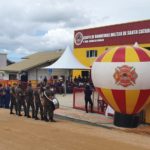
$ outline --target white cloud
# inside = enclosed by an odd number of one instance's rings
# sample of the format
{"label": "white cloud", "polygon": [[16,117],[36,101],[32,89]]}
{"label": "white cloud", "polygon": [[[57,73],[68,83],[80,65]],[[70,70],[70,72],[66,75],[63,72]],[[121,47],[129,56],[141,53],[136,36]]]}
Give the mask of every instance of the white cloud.
{"label": "white cloud", "polygon": [[66,48],[68,44],[71,44],[73,37],[73,32],[70,31],[65,29],[55,29],[53,30],[49,30],[48,33],[46,33],[43,37],[42,43],[43,47],[45,45],[48,47],[53,47],[53,49],[55,49]]}
{"label": "white cloud", "polygon": [[31,51],[23,47],[20,47],[14,50],[16,51],[13,51],[17,54],[21,54],[28,55],[32,53],[34,53],[34,51]]}

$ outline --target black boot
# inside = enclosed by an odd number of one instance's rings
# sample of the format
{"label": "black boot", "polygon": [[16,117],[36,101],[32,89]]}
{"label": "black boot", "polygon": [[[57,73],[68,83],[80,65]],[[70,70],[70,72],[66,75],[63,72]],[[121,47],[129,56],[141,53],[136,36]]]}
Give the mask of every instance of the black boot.
{"label": "black boot", "polygon": [[10,114],[14,114],[11,110]]}
{"label": "black boot", "polygon": [[20,114],[19,112],[18,116],[22,116],[21,112]]}
{"label": "black boot", "polygon": [[46,116],[45,118],[44,116],[44,119],[47,123],[49,121]]}
{"label": "black boot", "polygon": [[50,121],[53,122],[57,122],[52,118],[54,117],[50,117]]}
{"label": "black boot", "polygon": [[36,116],[35,115],[35,120],[39,120],[40,119]]}
{"label": "black boot", "polygon": [[44,117],[41,117],[41,120],[44,120]]}

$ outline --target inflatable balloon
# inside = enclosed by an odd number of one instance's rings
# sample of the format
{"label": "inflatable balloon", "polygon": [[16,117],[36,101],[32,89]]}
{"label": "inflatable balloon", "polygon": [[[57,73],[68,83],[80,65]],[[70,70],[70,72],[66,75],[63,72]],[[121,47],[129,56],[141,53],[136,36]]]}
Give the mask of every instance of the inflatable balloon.
{"label": "inflatable balloon", "polygon": [[120,46],[106,51],[96,59],[97,60],[93,63],[91,73],[92,71],[92,80],[96,89],[107,103],[117,112],[121,113],[122,114],[136,114],[140,112],[145,106],[147,104],[150,102],[150,51],[147,50],[143,48],[131,46]]}

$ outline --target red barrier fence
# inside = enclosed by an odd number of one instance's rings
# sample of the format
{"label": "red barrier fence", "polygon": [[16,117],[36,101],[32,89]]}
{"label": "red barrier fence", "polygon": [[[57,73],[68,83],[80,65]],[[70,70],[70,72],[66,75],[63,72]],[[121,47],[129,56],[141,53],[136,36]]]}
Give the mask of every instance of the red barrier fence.
{"label": "red barrier fence", "polygon": [[[74,88],[73,91],[73,108],[83,110],[85,110],[85,106],[84,93],[84,88]],[[107,107],[107,105],[95,90],[94,89],[92,94],[93,108],[93,112],[101,114],[104,114]]]}

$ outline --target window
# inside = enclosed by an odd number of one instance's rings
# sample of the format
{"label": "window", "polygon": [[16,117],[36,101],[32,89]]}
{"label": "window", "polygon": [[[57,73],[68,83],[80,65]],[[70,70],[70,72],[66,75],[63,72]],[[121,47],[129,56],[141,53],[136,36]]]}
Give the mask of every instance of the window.
{"label": "window", "polygon": [[16,80],[17,79],[17,75],[15,74],[9,74],[9,80]]}
{"label": "window", "polygon": [[97,57],[97,50],[88,50],[86,53],[86,57]]}

